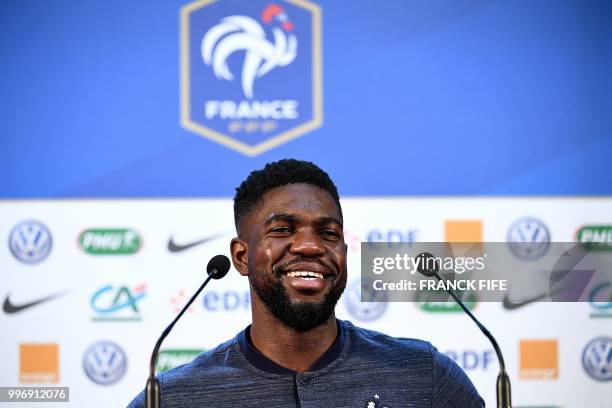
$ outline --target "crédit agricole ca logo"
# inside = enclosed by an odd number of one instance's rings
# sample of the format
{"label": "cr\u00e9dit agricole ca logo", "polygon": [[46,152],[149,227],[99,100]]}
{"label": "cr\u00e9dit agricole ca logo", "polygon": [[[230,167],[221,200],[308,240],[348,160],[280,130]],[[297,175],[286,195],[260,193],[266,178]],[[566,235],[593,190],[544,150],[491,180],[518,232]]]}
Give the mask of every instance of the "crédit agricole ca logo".
{"label": "cr\u00e9dit agricole ca logo", "polygon": [[186,129],[250,156],[254,156],[315,129],[322,124],[321,12],[318,6],[305,0],[268,1],[200,0],[188,4],[181,9],[181,125]]}

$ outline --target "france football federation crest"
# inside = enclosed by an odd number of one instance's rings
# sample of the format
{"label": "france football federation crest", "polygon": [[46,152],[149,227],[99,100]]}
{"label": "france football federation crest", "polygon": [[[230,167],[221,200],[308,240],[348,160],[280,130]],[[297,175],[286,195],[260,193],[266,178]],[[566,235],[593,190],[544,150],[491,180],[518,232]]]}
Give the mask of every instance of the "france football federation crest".
{"label": "france football federation crest", "polygon": [[239,0],[199,0],[188,4],[181,9],[181,125],[186,129],[250,156],[254,156],[317,128],[322,124],[321,15],[319,6],[304,0],[254,0],[246,2]]}

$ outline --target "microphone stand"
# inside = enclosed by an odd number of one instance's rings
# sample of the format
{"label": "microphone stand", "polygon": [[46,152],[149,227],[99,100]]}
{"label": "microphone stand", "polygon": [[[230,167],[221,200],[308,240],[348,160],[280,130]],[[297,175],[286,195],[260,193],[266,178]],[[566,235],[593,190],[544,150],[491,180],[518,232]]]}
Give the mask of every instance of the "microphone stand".
{"label": "microphone stand", "polygon": [[185,306],[175,318],[166,328],[158,339],[153,350],[150,361],[149,371],[149,375],[146,386],[145,393],[145,408],[160,408],[160,386],[155,374],[156,366],[156,362],[159,350],[163,341],[167,336],[180,318],[195,300],[204,288],[213,277],[212,274],[207,277],[205,281],[191,298]]}
{"label": "microphone stand", "polygon": [[[496,353],[500,368],[496,384],[497,406],[499,408],[511,408],[511,386],[509,377],[506,372],[505,364],[501,350],[496,340],[486,327],[479,322],[476,318],[459,298],[455,292],[451,288],[447,288],[447,291],[457,303],[479,328],[484,335],[489,339]],[[440,282],[442,279],[437,272],[432,271],[433,274]]]}
{"label": "microphone stand", "polygon": [[[445,289],[462,309],[472,320],[489,340],[493,346],[496,353],[500,368],[496,384],[497,408],[511,408],[511,388],[509,376],[507,374],[505,364],[501,350],[496,340],[484,325],[481,324],[460,299],[452,289],[445,286]],[[434,259],[433,267],[427,268],[420,266],[417,269],[421,274],[427,277],[435,276],[438,281],[443,281],[438,272],[439,267],[433,255],[426,252],[417,255],[424,260],[427,266],[430,259]]]}
{"label": "microphone stand", "polygon": [[145,408],[160,408],[160,385],[155,375],[157,357],[162,343],[177,322],[198,296],[211,279],[220,279],[226,275],[230,267],[230,262],[228,258],[222,255],[217,255],[210,260],[207,266],[207,270],[208,276],[204,282],[170,324],[166,328],[158,339],[153,350],[150,361],[149,370],[149,376],[147,380],[145,391]]}

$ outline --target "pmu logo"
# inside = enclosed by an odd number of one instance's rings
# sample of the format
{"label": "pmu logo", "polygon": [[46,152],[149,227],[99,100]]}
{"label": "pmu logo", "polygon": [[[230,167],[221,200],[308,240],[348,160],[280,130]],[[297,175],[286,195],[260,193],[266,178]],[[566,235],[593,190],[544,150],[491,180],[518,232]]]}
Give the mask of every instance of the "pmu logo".
{"label": "pmu logo", "polygon": [[582,246],[589,250],[604,251],[612,251],[612,225],[587,225],[589,226],[584,226],[579,229],[576,235],[576,241]]}
{"label": "pmu logo", "polygon": [[198,355],[204,351],[203,349],[168,349],[160,351],[157,362],[157,367],[158,373],[161,373],[177,367],[184,364],[187,364],[194,360]]}
{"label": "pmu logo", "polygon": [[[459,304],[451,299],[446,291],[419,291],[416,295],[416,304],[423,312],[438,313],[462,313],[463,311]],[[458,295],[468,309],[471,310],[476,307],[478,300],[478,294],[474,291],[467,291],[465,292],[459,292]]]}
{"label": "pmu logo", "polygon": [[146,295],[146,284],[143,283],[131,289],[126,286],[120,286],[106,285],[96,291],[91,298],[91,307],[97,314],[91,319],[94,321],[140,321],[141,317],[138,304]]}
{"label": "pmu logo", "polygon": [[81,233],[79,237],[79,243],[82,250],[91,255],[128,255],[136,253],[142,247],[142,239],[139,233],[133,229],[125,228],[118,228],[108,229],[96,228],[86,230]]}
{"label": "pmu logo", "polygon": [[289,0],[273,2],[258,0],[249,1],[227,0],[223,1],[199,0],[186,5],[181,10],[181,125],[188,130],[250,156],[254,156],[318,128],[322,122],[321,12],[318,6],[306,0]]}

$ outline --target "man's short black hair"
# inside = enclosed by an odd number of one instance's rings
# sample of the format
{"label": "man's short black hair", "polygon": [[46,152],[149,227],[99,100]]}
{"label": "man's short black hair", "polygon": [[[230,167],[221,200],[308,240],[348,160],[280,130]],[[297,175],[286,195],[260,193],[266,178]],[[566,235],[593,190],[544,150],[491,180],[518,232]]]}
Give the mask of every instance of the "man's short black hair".
{"label": "man's short black hair", "polygon": [[263,194],[275,188],[291,184],[303,183],[313,185],[327,191],[335,201],[342,222],[342,212],[337,189],[335,185],[327,173],[311,162],[292,159],[284,159],[279,161],[269,163],[262,169],[251,172],[248,177],[244,180],[236,190],[234,201],[234,218],[237,231],[239,231],[242,220],[246,216],[256,207],[261,203]]}

